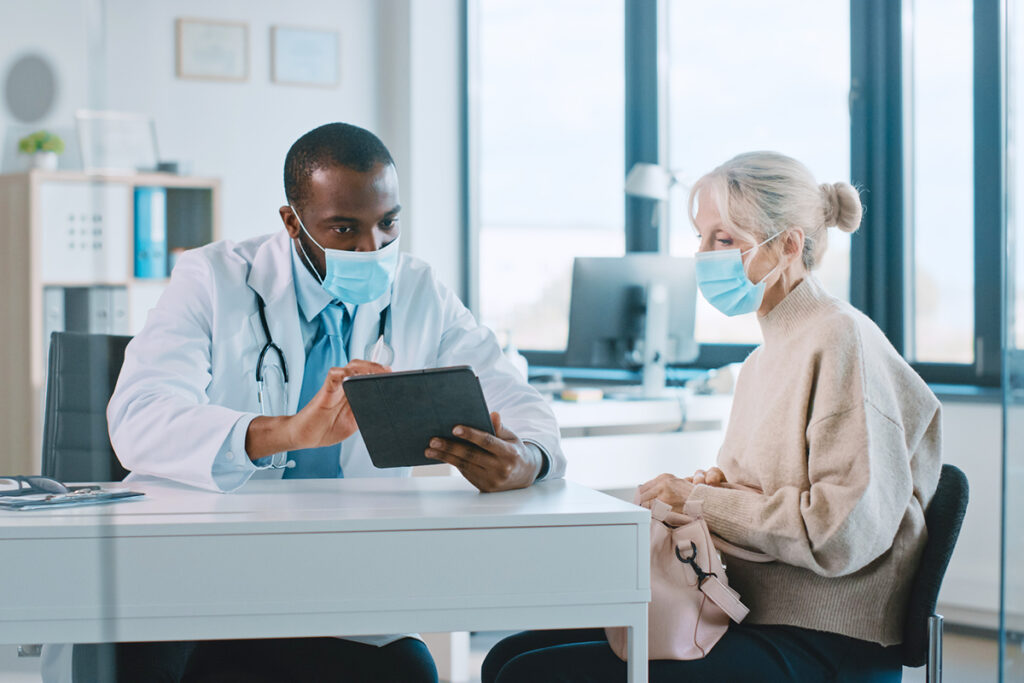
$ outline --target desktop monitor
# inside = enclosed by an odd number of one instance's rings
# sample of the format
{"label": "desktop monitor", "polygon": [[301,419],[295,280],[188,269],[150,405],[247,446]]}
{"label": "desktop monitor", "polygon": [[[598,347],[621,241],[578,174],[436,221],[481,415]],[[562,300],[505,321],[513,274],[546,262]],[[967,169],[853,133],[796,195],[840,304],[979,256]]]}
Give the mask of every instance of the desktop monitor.
{"label": "desktop monitor", "polygon": [[[694,336],[696,285],[694,259],[649,253],[635,253],[613,258],[575,258],[573,270],[566,365],[576,367],[637,369],[653,364],[694,362],[699,352]],[[644,338],[649,336],[655,338],[650,345]]]}

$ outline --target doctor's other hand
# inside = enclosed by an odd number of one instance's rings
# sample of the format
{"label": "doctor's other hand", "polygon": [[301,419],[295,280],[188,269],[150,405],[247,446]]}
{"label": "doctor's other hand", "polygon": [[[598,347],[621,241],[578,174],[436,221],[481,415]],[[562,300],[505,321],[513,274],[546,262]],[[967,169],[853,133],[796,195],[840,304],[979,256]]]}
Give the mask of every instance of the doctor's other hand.
{"label": "doctor's other hand", "polygon": [[494,411],[491,416],[494,435],[464,426],[455,427],[452,434],[465,441],[434,437],[425,452],[426,457],[446,462],[459,469],[465,478],[482,492],[492,492],[529,487],[535,480],[542,466],[540,450],[529,446],[501,423],[500,415]]}
{"label": "doctor's other hand", "polygon": [[658,499],[671,506],[674,511],[681,512],[688,498],[696,485],[687,479],[675,477],[671,474],[665,473],[639,486],[633,502],[643,507],[650,508],[654,500]]}
{"label": "doctor's other hand", "polygon": [[246,436],[246,450],[252,461],[278,452],[332,445],[340,442],[352,435],[358,429],[343,387],[343,380],[350,376],[391,372],[390,368],[370,361],[353,360],[343,367],[334,367],[329,370],[323,385],[306,406],[293,416],[271,417],[256,417],[250,424]]}

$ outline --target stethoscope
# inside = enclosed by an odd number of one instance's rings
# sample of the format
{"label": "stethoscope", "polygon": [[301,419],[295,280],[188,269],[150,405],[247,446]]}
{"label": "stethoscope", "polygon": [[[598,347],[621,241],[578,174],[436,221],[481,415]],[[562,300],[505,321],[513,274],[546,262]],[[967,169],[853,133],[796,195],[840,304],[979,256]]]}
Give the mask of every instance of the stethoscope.
{"label": "stethoscope", "polygon": [[[286,396],[289,377],[287,367],[283,351],[273,340],[267,320],[264,299],[257,293],[257,304],[260,321],[266,340],[259,354],[256,366],[255,375],[257,386],[257,399],[261,414],[267,416],[267,411],[264,400],[265,390],[265,384],[264,363],[268,353],[273,352],[277,357],[280,365],[283,382],[283,391]],[[394,359],[394,350],[385,340],[390,304],[383,308],[380,314],[378,333],[376,341],[366,346],[364,357],[371,361],[390,366]]]}

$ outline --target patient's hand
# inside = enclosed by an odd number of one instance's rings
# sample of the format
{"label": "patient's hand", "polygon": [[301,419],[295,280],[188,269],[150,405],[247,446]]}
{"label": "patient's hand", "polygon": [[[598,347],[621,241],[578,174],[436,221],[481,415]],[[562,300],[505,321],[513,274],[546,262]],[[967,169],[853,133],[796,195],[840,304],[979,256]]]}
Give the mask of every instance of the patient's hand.
{"label": "patient's hand", "polygon": [[671,506],[674,511],[682,512],[687,499],[692,492],[695,486],[689,479],[679,478],[669,473],[665,473],[639,486],[633,502],[643,507],[651,508],[654,500],[659,500]]}
{"label": "patient's hand", "polygon": [[710,486],[720,486],[726,483],[726,477],[720,468],[714,466],[706,470],[698,469],[692,476],[687,479],[696,485],[703,484]]}

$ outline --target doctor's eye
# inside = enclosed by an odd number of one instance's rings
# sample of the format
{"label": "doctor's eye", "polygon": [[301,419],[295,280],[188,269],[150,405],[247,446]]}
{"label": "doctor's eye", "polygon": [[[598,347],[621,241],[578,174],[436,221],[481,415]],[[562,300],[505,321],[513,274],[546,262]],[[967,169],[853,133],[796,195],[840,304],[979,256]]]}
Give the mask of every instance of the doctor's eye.
{"label": "doctor's eye", "polygon": [[385,230],[389,231],[395,229],[398,225],[398,219],[396,216],[395,218],[391,218],[381,221],[380,226]]}
{"label": "doctor's eye", "polygon": [[728,247],[733,245],[733,239],[726,237],[720,237],[715,240],[718,245]]}

